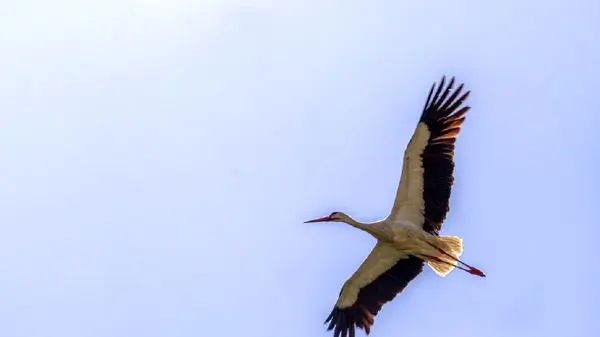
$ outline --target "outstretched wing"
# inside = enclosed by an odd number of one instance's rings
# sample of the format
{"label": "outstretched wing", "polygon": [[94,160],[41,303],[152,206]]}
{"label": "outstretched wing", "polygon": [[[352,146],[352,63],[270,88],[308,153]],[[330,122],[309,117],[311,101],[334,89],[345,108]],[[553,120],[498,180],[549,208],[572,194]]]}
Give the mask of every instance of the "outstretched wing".
{"label": "outstretched wing", "polygon": [[347,280],[342,288],[337,302],[324,324],[329,323],[327,330],[334,330],[333,337],[355,337],[355,328],[364,329],[368,336],[375,317],[385,303],[392,300],[398,293],[402,292],[409,282],[413,280],[422,270],[424,262],[416,257],[408,256],[385,243],[378,242],[369,255],[353,275]]}
{"label": "outstretched wing", "polygon": [[470,90],[461,95],[463,87],[462,83],[452,92],[455,81],[454,76],[444,89],[445,77],[443,77],[432,99],[436,83],[432,85],[418,124],[412,137],[405,151],[401,178],[390,217],[395,218],[401,217],[407,219],[416,224],[421,224],[424,230],[431,233],[437,234],[449,210],[449,201],[453,182],[454,162],[453,158],[456,138],[470,106],[463,106],[463,102],[468,98]]}

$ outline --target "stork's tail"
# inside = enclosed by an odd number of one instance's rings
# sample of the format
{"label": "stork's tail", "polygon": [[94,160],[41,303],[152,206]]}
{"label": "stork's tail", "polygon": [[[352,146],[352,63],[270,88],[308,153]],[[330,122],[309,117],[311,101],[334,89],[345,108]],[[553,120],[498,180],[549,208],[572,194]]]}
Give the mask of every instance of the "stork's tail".
{"label": "stork's tail", "polygon": [[453,257],[454,261],[448,256],[439,251],[435,256],[434,254],[435,259],[431,259],[427,261],[429,265],[438,276],[444,277],[450,273],[455,267],[457,261],[463,252],[462,239],[457,236],[440,236],[437,241],[436,246]]}

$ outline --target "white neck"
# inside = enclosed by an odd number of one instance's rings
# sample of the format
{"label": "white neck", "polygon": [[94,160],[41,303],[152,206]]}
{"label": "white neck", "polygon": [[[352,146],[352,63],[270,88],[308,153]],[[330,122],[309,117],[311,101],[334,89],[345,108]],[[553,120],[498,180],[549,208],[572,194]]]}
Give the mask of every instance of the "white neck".
{"label": "white neck", "polygon": [[384,239],[388,237],[387,232],[388,231],[384,231],[385,220],[378,221],[370,223],[363,223],[355,220],[351,217],[343,213],[342,220],[343,221],[351,226],[367,232],[373,236],[378,239]]}

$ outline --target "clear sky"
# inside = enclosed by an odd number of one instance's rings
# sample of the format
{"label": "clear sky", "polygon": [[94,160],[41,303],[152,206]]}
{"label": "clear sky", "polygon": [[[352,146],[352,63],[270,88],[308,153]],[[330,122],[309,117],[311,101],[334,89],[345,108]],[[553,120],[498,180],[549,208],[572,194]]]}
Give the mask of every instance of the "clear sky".
{"label": "clear sky", "polygon": [[402,157],[431,84],[445,74],[467,83],[472,108],[457,142],[455,182],[450,212],[441,233],[464,237],[464,260],[486,271],[486,280],[456,270],[442,280],[428,268],[377,316],[371,336],[499,336],[597,336],[600,301],[597,240],[599,150],[600,4],[595,0],[547,1],[257,1],[253,4],[232,1],[136,0],[102,1],[2,1],[0,12],[0,337],[303,337],[330,336],[323,324],[344,282],[370,252],[375,239],[340,223],[303,225],[302,221],[340,209],[363,221],[375,221],[388,215],[399,179]]}

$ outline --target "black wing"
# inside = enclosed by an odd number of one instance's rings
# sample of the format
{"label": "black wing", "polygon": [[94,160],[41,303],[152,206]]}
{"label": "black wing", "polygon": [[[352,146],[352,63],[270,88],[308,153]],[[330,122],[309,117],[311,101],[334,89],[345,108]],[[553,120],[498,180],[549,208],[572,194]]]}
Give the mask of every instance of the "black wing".
{"label": "black wing", "polygon": [[461,106],[469,95],[469,91],[459,96],[463,87],[463,83],[450,94],[454,84],[454,77],[444,89],[445,80],[444,76],[433,97],[432,97],[436,84],[433,84],[416,128],[405,150],[401,177],[393,207],[390,215],[392,218],[399,217],[421,223],[425,231],[434,234],[438,233],[449,209],[449,200],[453,182],[454,160],[454,145],[469,106]]}
{"label": "black wing", "polygon": [[368,336],[370,329],[374,322],[375,317],[385,303],[390,301],[406,287],[423,269],[424,262],[420,259],[411,256],[397,261],[395,265],[379,276],[372,282],[360,289],[357,299],[351,306],[343,308],[334,307],[334,308],[324,323],[329,323],[327,330],[334,330],[333,337],[354,337],[356,327],[364,330]]}
{"label": "black wing", "polygon": [[443,91],[445,76],[441,81],[433,98],[431,97],[435,87],[435,82],[431,88],[419,122],[424,123],[430,132],[429,141],[421,155],[423,170],[423,188],[424,212],[425,221],[423,227],[425,231],[437,234],[449,210],[449,200],[454,179],[453,175],[455,166],[453,158],[456,138],[465,119],[465,114],[470,110],[470,106],[461,106],[468,97],[471,91],[466,92],[459,97],[464,85],[462,83],[449,95],[455,82],[454,76]]}

